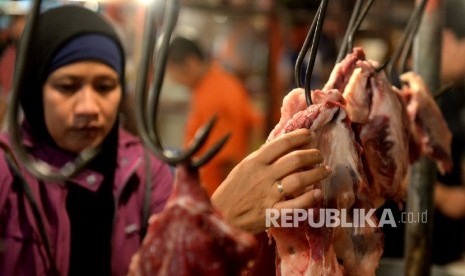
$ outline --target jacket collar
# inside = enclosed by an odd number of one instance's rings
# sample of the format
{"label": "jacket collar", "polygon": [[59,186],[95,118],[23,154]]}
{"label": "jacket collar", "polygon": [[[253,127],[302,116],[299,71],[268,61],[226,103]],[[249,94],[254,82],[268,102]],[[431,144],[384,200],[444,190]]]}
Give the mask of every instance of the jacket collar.
{"label": "jacket collar", "polygon": [[[140,143],[139,139],[121,128],[119,129],[118,150],[118,155],[115,176],[115,187],[118,191],[126,183],[128,179],[140,165],[143,153],[139,151],[135,151],[133,146]],[[75,156],[57,149],[49,145],[35,141],[30,133],[30,127],[25,123],[22,127],[22,134],[23,144],[31,153],[36,158],[42,160],[55,167],[63,167],[66,163],[74,161]],[[101,173],[88,169],[84,169],[70,179],[69,182],[79,185],[94,192],[98,190],[104,178]],[[9,145],[10,138],[5,132],[0,136],[0,140]]]}

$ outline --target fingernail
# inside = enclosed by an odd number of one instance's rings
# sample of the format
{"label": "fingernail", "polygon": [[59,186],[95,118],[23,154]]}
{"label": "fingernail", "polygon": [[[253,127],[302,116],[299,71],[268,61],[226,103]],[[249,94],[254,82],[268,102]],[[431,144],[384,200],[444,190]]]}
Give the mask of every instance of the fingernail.
{"label": "fingernail", "polygon": [[314,199],[318,200],[319,199],[322,197],[322,191],[319,189],[315,189],[313,193]]}

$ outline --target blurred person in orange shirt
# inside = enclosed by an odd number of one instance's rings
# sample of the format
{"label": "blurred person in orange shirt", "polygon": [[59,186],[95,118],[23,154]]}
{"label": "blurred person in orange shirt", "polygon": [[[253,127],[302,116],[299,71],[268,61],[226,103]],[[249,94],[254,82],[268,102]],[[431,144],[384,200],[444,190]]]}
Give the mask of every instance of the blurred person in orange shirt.
{"label": "blurred person in orange shirt", "polygon": [[221,66],[211,59],[195,41],[180,37],[172,39],[170,46],[167,64],[167,72],[173,81],[189,88],[192,93],[189,114],[187,121],[184,139],[185,145],[193,139],[196,131],[210,120],[212,116],[217,115],[217,121],[207,141],[199,155],[204,154],[203,150],[209,148],[227,133],[231,133],[229,140],[220,152],[205,166],[201,168],[200,172],[203,185],[210,196],[226,177],[232,168],[247,155],[251,146],[251,138],[261,131],[263,123],[262,116],[253,105],[244,86],[238,78],[224,70]]}

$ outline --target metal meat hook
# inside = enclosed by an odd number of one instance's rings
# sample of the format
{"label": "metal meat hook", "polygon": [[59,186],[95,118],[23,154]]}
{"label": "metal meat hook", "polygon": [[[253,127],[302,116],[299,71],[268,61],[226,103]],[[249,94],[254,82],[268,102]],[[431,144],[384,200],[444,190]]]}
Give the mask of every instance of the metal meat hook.
{"label": "metal meat hook", "polygon": [[139,134],[142,140],[152,152],[164,161],[170,164],[175,165],[179,163],[188,162],[191,167],[197,168],[208,162],[221,148],[226,142],[229,137],[229,134],[220,139],[205,155],[196,160],[192,160],[192,156],[200,149],[205,142],[216,120],[215,116],[204,126],[197,132],[194,139],[186,150],[179,152],[165,149],[160,140],[158,130],[156,126],[157,110],[165,71],[170,40],[174,29],[176,25],[180,7],[179,0],[170,0],[166,2],[164,21],[161,34],[160,48],[156,51],[153,77],[153,81],[149,89],[148,73],[151,67],[151,61],[153,56],[157,38],[156,29],[154,25],[155,15],[155,8],[153,3],[148,9],[146,14],[145,29],[143,37],[142,54],[139,74],[136,87],[136,97],[135,102],[137,108],[135,110],[136,122]]}
{"label": "metal meat hook", "polygon": [[357,0],[351,15],[350,21],[343,39],[339,53],[336,62],[339,63],[343,59],[345,55],[352,51],[354,43],[354,38],[355,34],[359,29],[362,23],[369,11],[371,7],[375,0],[369,0],[365,5],[362,11],[362,5],[364,0]]}
{"label": "metal meat hook", "polygon": [[88,149],[81,152],[75,161],[66,165],[59,169],[54,168],[42,161],[33,159],[28,153],[22,144],[22,140],[20,132],[19,119],[20,91],[23,91],[23,87],[27,80],[26,70],[27,62],[30,57],[30,51],[32,35],[36,28],[40,12],[41,0],[36,0],[33,4],[31,12],[28,19],[23,33],[22,40],[18,53],[16,64],[16,77],[14,78],[13,87],[11,98],[11,104],[7,111],[7,117],[8,127],[12,148],[14,152],[17,163],[21,163],[29,172],[39,179],[51,181],[62,181],[69,178],[83,168],[98,152],[97,148]]}
{"label": "metal meat hook", "polygon": [[406,66],[406,62],[413,43],[414,38],[418,30],[426,6],[427,0],[422,0],[419,5],[415,6],[403,33],[401,40],[393,55],[393,57],[390,61],[387,66],[387,73],[390,78],[394,77],[393,76],[394,70],[394,66],[398,63],[397,69],[399,74],[405,70]]}
{"label": "metal meat hook", "polygon": [[[417,5],[416,5],[408,21],[404,31],[402,35],[401,41],[394,52],[392,60],[388,64],[386,69],[388,76],[392,79],[395,73],[394,68],[397,62],[397,68],[396,68],[398,75],[402,74],[406,69],[406,65],[408,57],[411,51],[413,45],[413,41],[418,31],[427,2],[427,0],[423,0]],[[454,87],[453,83],[445,83],[433,96],[435,100],[439,100],[443,95],[451,91]]]}
{"label": "metal meat hook", "polygon": [[[329,0],[322,0],[316,13],[313,21],[305,40],[303,45],[299,53],[295,66],[294,75],[296,83],[298,87],[304,87],[307,105],[310,106],[312,103],[311,96],[310,83],[316,58],[319,42]],[[310,50],[310,59],[307,66],[305,75],[305,79],[304,84],[302,84],[301,69],[303,61],[309,50]]]}

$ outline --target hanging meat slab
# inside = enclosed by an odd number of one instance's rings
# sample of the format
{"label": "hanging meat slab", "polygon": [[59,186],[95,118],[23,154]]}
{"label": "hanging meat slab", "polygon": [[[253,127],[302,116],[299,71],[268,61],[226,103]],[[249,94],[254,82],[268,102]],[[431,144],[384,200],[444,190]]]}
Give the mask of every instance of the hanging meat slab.
{"label": "hanging meat slab", "polygon": [[402,184],[406,176],[409,164],[409,143],[410,129],[406,109],[402,99],[396,92],[396,88],[392,86],[385,73],[375,70],[379,65],[366,59],[362,48],[358,47],[343,60],[335,67],[328,82],[324,87],[328,89],[336,88],[343,93],[343,104],[346,110],[356,137],[362,148],[362,157],[364,168],[373,198],[374,206],[380,206],[387,198],[401,203],[405,199],[405,188]]}
{"label": "hanging meat slab", "polygon": [[[324,201],[318,206],[314,208],[313,214],[319,214],[319,209],[342,209],[349,210],[349,221],[352,207],[371,209],[370,197],[361,159],[361,149],[355,139],[350,122],[341,103],[336,101],[328,101],[342,98],[336,95],[337,90],[331,89],[326,102],[312,105],[307,109],[303,89],[295,89],[286,96],[281,109],[282,119],[268,137],[268,142],[282,134],[301,128],[307,128],[314,131],[316,135],[310,146],[320,150],[324,159],[324,164],[330,166],[332,170],[332,175],[320,183],[324,196]],[[285,228],[275,227],[268,230],[269,235],[275,240],[277,251],[277,275],[373,275],[382,252],[382,233],[375,227],[325,227],[312,227],[307,223],[301,223],[297,228]],[[321,95],[324,99],[324,90]]]}
{"label": "hanging meat slab", "polygon": [[402,184],[407,174],[409,163],[409,144],[410,130],[407,113],[403,102],[399,95],[395,92],[396,88],[392,86],[385,73],[381,72],[373,75],[369,80],[370,90],[372,94],[371,101],[370,111],[367,123],[361,125],[359,135],[362,146],[364,150],[364,164],[370,186],[380,202],[383,199],[391,199],[398,202],[404,201],[406,197],[406,191]]}
{"label": "hanging meat slab", "polygon": [[241,271],[251,264],[256,252],[256,241],[253,235],[241,231],[230,226],[212,206],[206,192],[201,188],[197,170],[185,165],[178,165],[176,172],[174,188],[165,208],[160,214],[154,215],[150,218],[148,230],[141,247],[132,259],[129,275],[151,275],[166,276],[177,275],[181,276],[198,275],[240,275]]}
{"label": "hanging meat slab", "polygon": [[441,174],[449,172],[452,168],[451,150],[452,134],[448,127],[446,122],[440,110],[428,88],[421,77],[413,72],[403,73],[400,78],[405,84],[399,92],[402,96],[406,103],[413,143],[416,146],[411,150],[412,160],[416,160],[420,155],[425,155],[435,160],[437,167]]}

